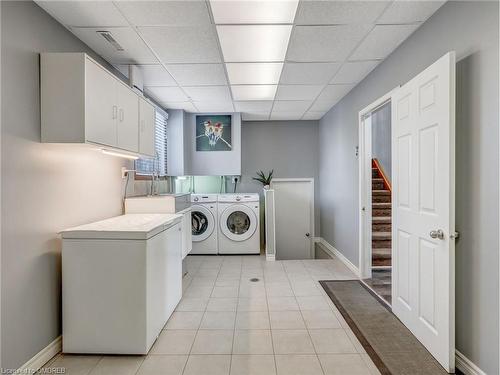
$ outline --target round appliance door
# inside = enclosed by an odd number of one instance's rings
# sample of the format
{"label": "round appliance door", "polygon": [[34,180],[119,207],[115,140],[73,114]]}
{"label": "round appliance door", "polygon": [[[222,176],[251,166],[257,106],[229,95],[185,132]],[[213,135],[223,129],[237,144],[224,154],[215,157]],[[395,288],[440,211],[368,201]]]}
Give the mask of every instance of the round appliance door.
{"label": "round appliance door", "polygon": [[244,241],[250,238],[255,232],[257,228],[257,218],[254,212],[247,206],[239,204],[229,206],[221,215],[220,222],[221,230],[225,236],[234,241]]}
{"label": "round appliance door", "polygon": [[193,205],[191,214],[192,232],[192,242],[199,242],[204,240],[210,236],[213,233],[215,225],[215,220],[213,215],[210,210],[203,206]]}

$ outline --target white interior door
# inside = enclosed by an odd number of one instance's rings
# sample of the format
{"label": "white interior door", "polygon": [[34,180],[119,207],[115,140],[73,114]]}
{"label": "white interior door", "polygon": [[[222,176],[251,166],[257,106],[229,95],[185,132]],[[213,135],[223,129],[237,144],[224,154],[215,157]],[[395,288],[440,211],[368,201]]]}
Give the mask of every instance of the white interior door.
{"label": "white interior door", "polygon": [[447,371],[453,372],[455,367],[455,314],[454,305],[455,283],[454,279],[455,257],[454,233],[455,229],[455,149],[455,54],[451,51],[396,91],[393,98],[392,133],[393,218],[392,244],[393,248],[393,311]]}
{"label": "white interior door", "polygon": [[314,188],[312,179],[274,179],[271,184],[272,188],[275,192],[275,225],[276,247],[276,259],[282,260],[287,259],[309,259],[313,258],[312,240],[314,228],[313,222],[314,214]]}

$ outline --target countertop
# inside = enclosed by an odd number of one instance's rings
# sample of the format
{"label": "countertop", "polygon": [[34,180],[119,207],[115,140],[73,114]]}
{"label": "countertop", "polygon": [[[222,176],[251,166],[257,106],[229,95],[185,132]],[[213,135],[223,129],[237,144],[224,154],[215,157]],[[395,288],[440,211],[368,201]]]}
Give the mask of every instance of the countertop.
{"label": "countertop", "polygon": [[183,215],[173,214],[127,214],[75,227],[66,229],[60,232],[63,239],[125,239],[123,240],[133,239],[142,240],[150,238],[177,223],[181,221]]}

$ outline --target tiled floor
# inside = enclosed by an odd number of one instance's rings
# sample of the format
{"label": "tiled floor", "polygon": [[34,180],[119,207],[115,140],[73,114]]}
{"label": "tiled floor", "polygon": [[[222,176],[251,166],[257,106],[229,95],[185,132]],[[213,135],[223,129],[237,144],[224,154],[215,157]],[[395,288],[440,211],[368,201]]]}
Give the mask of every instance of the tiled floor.
{"label": "tiled floor", "polygon": [[[162,332],[148,356],[88,356],[60,355],[51,363],[51,367],[65,367],[67,375],[103,374],[108,375],[171,375],[297,375],[336,374],[345,375],[380,374],[341,316],[316,280],[354,279],[350,271],[337,259],[329,260],[285,261],[266,262],[263,256],[189,256],[188,261],[188,275],[185,279],[183,298]],[[259,282],[251,282],[250,278],[258,278]]]}

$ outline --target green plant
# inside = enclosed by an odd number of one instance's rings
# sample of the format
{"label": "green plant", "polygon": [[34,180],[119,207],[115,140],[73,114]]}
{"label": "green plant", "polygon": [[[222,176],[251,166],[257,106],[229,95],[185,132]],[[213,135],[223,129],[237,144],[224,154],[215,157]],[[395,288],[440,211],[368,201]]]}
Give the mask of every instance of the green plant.
{"label": "green plant", "polygon": [[253,177],[254,180],[261,182],[264,186],[269,185],[270,185],[273,175],[274,170],[271,170],[267,175],[262,171],[260,171],[256,173],[258,177]]}

